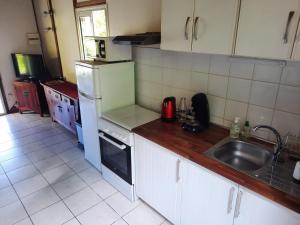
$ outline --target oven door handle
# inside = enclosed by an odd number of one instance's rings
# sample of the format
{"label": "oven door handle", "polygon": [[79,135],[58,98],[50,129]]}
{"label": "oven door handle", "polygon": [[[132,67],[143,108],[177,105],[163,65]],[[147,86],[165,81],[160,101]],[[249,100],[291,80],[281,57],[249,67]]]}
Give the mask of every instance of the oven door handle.
{"label": "oven door handle", "polygon": [[116,147],[122,150],[126,149],[126,145],[120,145],[118,144],[106,137],[105,136],[103,132],[100,132],[99,135],[99,137],[103,139]]}

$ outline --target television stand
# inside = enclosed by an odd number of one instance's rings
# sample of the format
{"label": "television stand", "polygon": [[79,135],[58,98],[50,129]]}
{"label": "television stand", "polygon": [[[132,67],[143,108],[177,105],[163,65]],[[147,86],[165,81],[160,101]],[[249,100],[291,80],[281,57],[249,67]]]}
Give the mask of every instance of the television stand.
{"label": "television stand", "polygon": [[32,111],[37,113],[41,115],[42,118],[45,114],[49,114],[46,98],[44,93],[43,88],[38,80],[17,80],[13,82],[13,84],[17,101],[18,108],[20,113]]}

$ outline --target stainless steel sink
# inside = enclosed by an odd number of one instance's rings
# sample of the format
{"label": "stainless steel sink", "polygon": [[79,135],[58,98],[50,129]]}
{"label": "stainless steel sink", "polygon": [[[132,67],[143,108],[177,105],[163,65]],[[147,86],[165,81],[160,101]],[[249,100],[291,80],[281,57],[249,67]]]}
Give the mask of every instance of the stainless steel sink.
{"label": "stainless steel sink", "polygon": [[223,141],[215,146],[211,149],[206,152],[206,156],[207,155],[234,168],[243,172],[250,173],[260,169],[270,163],[272,159],[272,153],[268,150],[257,145],[238,140],[228,138]]}

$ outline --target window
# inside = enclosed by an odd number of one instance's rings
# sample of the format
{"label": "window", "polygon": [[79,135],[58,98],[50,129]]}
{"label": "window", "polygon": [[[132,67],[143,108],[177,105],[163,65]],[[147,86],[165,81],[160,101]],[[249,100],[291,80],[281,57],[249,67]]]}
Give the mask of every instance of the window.
{"label": "window", "polygon": [[81,52],[81,58],[85,60],[89,60],[96,56],[96,45],[94,39],[95,36],[100,37],[107,37],[108,33],[106,13],[106,5],[101,5],[103,6],[99,6],[91,8],[77,9],[76,14],[78,26],[79,35],[79,39]]}

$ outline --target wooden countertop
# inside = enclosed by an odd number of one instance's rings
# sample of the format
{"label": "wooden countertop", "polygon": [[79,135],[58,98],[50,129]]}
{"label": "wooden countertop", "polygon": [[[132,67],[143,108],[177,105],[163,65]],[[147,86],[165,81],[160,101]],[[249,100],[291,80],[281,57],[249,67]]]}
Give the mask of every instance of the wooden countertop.
{"label": "wooden countertop", "polygon": [[231,168],[223,164],[204,155],[203,153],[217,143],[229,135],[229,131],[221,127],[212,124],[209,129],[201,133],[195,134],[185,131],[180,127],[179,123],[165,123],[160,120],[156,120],[141,126],[134,129],[133,132],[170,150],[190,160],[243,186],[294,211],[300,213],[300,199],[291,196],[256,179]]}
{"label": "wooden countertop", "polygon": [[51,81],[41,84],[46,86],[50,88],[51,88],[57,92],[70,98],[76,101],[77,99],[78,101],[78,92],[77,85],[74,84],[66,81]]}

